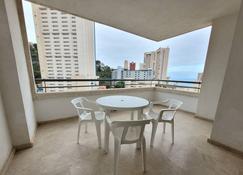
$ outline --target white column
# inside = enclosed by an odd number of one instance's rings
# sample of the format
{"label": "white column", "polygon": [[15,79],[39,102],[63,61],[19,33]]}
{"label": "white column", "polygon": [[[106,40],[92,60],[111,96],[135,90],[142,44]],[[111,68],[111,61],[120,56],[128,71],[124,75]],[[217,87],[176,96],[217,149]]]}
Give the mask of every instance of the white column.
{"label": "white column", "polygon": [[227,65],[229,58],[233,37],[234,32],[237,18],[237,14],[227,16],[223,17],[214,20],[212,25],[212,29],[206,61],[204,71],[203,77],[203,81],[200,94],[199,96],[197,112],[197,116],[208,119],[214,120],[219,98],[221,91],[224,78]]}
{"label": "white column", "polygon": [[0,22],[1,26],[0,31],[0,36],[1,40],[0,45],[1,50],[0,51],[1,55],[0,68],[0,86],[2,94],[3,101],[8,122],[12,140],[14,146],[18,147],[23,147],[30,146],[35,132],[36,127],[35,116],[32,97],[26,61],[23,44],[23,41],[21,33],[19,20],[17,11],[16,0],[0,0]]}
{"label": "white column", "polygon": [[243,82],[242,78],[243,74],[243,4],[241,4],[241,9],[238,18],[234,35],[234,38],[232,43],[232,47],[226,71],[219,101],[215,119],[211,135],[211,139],[222,144],[240,151],[243,151]]}

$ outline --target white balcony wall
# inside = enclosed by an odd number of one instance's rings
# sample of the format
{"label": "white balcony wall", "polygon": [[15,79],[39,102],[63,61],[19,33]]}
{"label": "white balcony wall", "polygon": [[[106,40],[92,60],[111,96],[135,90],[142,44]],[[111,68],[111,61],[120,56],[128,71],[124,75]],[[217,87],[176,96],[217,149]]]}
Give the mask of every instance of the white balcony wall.
{"label": "white balcony wall", "polygon": [[66,93],[46,94],[38,95],[34,101],[36,114],[38,122],[42,122],[64,118],[76,116],[76,112],[70,102],[72,98],[83,96],[95,101],[99,97],[111,95],[128,95],[142,97],[147,99],[151,101],[158,101],[162,98],[174,98],[183,101],[183,105],[181,109],[190,112],[195,113],[197,106],[197,94],[182,92],[171,91],[165,90],[155,90],[155,88],[134,88],[132,89],[124,89],[106,90],[102,90],[86,92],[74,92]]}
{"label": "white balcony wall", "polygon": [[226,16],[220,18],[213,21],[212,30],[207,56],[204,72],[202,85],[201,90],[199,97],[197,114],[196,115],[203,118],[214,120],[219,99],[224,79],[225,73],[229,58],[233,37],[234,32],[237,18],[237,13],[232,15]]}
{"label": "white balcony wall", "polygon": [[0,156],[0,175],[3,170],[3,167],[7,160],[10,154],[12,149],[12,145],[9,131],[6,119],[6,117],[3,105],[2,96],[0,91],[0,153],[1,151]]}
{"label": "white balcony wall", "polygon": [[36,111],[37,121],[40,122],[51,120],[53,120],[70,117],[77,116],[76,110],[74,108],[70,102],[73,98],[79,97],[82,96],[94,101],[98,98],[103,96],[114,95],[128,95],[141,97],[145,98],[149,100],[152,100],[153,96],[153,88],[143,88],[139,89],[128,89],[106,90],[102,90],[86,92],[67,93],[59,94],[48,95],[44,94],[44,96],[39,98],[34,101]]}
{"label": "white balcony wall", "polygon": [[183,104],[180,109],[188,112],[195,113],[196,113],[197,109],[198,98],[198,94],[197,93],[189,92],[185,92],[173,90],[164,89],[160,88],[156,88],[154,96],[154,100],[155,102],[159,102],[160,100],[165,98],[170,99],[177,99],[183,102]]}
{"label": "white balcony wall", "polygon": [[238,18],[235,32],[229,59],[226,71],[222,89],[218,106],[215,119],[211,136],[211,139],[215,141],[242,152],[243,150],[243,93],[242,88],[243,90],[243,82],[241,78],[243,74],[243,58],[242,60],[243,52],[243,20],[243,5],[242,3],[240,13]]}

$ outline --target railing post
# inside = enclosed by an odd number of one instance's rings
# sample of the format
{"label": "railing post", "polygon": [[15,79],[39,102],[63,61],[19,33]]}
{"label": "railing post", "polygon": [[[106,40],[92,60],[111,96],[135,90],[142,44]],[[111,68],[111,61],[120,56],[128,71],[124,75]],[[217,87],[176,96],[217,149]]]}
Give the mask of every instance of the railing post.
{"label": "railing post", "polygon": [[46,89],[46,83],[47,82],[43,81],[44,82],[44,86],[45,94],[47,92]]}

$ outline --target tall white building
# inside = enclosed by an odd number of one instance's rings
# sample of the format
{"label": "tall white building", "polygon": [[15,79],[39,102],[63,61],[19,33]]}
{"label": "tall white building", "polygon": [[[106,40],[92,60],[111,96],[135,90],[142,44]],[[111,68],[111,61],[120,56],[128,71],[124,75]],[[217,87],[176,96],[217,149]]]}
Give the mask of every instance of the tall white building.
{"label": "tall white building", "polygon": [[[40,65],[41,75],[43,79],[73,79],[77,78],[81,79],[90,78],[95,78],[95,59],[94,26],[94,22],[89,21],[60,11],[55,10],[45,7],[39,5],[33,4],[32,6],[35,26],[37,41],[38,50]],[[49,82],[48,85],[50,86],[75,85],[78,84],[73,82],[67,83],[59,82],[55,83]],[[84,84],[88,83],[81,83]]]}
{"label": "tall white building", "polygon": [[146,68],[145,63],[140,63],[139,65],[139,69],[142,70],[146,70]]}
{"label": "tall white building", "polygon": [[155,51],[148,52],[144,53],[144,60],[145,68],[147,69],[151,69],[153,70],[155,74],[155,78],[158,79],[167,79],[167,71],[169,55],[169,48],[160,48]]}

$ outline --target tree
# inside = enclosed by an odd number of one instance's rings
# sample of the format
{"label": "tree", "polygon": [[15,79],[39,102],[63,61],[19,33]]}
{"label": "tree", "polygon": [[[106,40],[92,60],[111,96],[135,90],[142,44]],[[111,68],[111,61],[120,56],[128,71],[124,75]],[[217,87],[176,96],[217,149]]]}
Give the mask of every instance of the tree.
{"label": "tree", "polygon": [[35,80],[37,78],[41,78],[41,75],[40,68],[38,55],[37,44],[35,43],[29,43],[30,52],[32,60],[32,63]]}
{"label": "tree", "polygon": [[[111,78],[112,73],[112,69],[108,66],[103,64],[100,60],[96,60],[96,75],[99,76],[99,79],[108,79],[110,80]],[[107,86],[105,87],[110,88],[110,81],[104,81],[100,81],[99,84],[101,86]]]}
{"label": "tree", "polygon": [[118,81],[117,83],[116,81],[115,88],[125,88],[125,82],[123,81]]}

